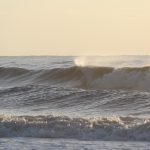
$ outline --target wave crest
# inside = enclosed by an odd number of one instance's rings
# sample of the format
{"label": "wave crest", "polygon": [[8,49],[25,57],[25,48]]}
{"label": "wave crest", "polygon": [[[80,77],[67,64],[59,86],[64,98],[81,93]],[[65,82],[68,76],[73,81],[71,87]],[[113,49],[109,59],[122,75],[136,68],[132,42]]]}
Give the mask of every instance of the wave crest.
{"label": "wave crest", "polygon": [[23,68],[12,67],[10,68],[0,67],[0,77],[7,77],[5,76],[10,77],[14,77],[18,76],[23,75],[30,72],[31,71]]}

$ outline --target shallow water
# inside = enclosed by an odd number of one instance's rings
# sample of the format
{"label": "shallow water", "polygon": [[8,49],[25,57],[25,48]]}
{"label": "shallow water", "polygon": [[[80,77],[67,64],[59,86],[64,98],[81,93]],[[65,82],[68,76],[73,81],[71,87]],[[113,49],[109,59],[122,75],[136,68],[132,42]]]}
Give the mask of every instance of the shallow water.
{"label": "shallow water", "polygon": [[50,150],[48,149],[57,150],[98,150],[150,150],[150,144],[145,142],[118,142],[100,141],[83,141],[79,140],[61,139],[50,139],[24,138],[3,138],[1,139],[0,140],[0,149],[3,150],[20,150],[20,148],[24,150]]}

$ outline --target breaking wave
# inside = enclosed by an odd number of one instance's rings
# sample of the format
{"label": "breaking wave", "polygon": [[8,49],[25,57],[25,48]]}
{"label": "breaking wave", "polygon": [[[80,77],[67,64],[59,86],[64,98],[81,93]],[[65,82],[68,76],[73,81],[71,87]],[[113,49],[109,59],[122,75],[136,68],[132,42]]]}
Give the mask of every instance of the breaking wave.
{"label": "breaking wave", "polygon": [[53,115],[47,116],[9,116],[1,115],[0,118],[0,137],[25,137],[48,138],[71,138],[87,140],[102,140],[117,141],[115,140],[124,141],[150,141],[150,132],[149,128],[150,124],[150,119],[144,119],[129,117],[122,117],[100,118],[73,118],[62,116],[51,116]]}
{"label": "breaking wave", "polygon": [[143,67],[133,67],[135,68],[127,67],[122,68],[104,67],[88,67],[72,66],[74,67],[62,68],[57,68],[46,70],[29,70],[21,68],[7,68],[1,67],[0,70],[0,80],[9,79],[9,82],[29,83],[52,84],[56,85],[57,84],[62,85],[60,84],[70,87],[77,87],[85,89],[119,89],[140,90],[149,90],[150,88],[150,68],[149,66]]}

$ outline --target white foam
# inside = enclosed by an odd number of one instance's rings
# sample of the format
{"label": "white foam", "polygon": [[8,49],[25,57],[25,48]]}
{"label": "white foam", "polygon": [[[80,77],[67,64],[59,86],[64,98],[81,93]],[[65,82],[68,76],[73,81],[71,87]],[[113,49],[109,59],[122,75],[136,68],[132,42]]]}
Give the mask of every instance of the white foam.
{"label": "white foam", "polygon": [[150,130],[149,132],[150,120],[148,119],[142,119],[130,117],[122,117],[100,118],[72,118],[61,116],[19,116],[21,117],[15,116],[9,116],[1,115],[0,118],[0,136],[3,137],[33,137],[38,138],[36,137],[45,138],[70,138],[92,140],[102,140],[119,141],[117,140],[126,141],[150,141]]}

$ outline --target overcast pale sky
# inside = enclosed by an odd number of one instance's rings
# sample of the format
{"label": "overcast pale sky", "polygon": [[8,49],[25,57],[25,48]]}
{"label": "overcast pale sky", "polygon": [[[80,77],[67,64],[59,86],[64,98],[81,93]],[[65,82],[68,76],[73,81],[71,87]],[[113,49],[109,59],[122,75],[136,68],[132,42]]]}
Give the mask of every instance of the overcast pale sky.
{"label": "overcast pale sky", "polygon": [[136,55],[143,54],[145,55],[150,54],[150,0],[0,0],[0,55],[91,55],[127,55],[132,54]]}

